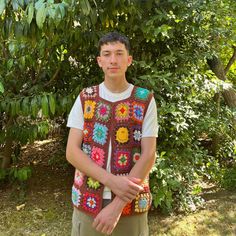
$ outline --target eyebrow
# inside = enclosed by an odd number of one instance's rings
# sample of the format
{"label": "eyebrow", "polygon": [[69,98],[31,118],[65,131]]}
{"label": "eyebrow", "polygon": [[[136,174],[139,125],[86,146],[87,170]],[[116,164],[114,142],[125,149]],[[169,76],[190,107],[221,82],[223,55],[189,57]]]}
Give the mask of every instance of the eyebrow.
{"label": "eyebrow", "polygon": [[[110,50],[102,50],[101,53],[110,53],[112,51]],[[126,50],[120,49],[119,49],[114,52],[124,52]]]}

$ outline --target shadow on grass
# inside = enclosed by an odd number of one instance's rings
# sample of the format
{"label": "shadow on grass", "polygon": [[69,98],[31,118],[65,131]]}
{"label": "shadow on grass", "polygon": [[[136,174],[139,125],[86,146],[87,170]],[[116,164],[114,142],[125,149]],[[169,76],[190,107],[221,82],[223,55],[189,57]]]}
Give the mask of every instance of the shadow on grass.
{"label": "shadow on grass", "polygon": [[168,235],[172,236],[215,236],[236,236],[236,191],[217,190],[212,188],[207,190],[203,197],[206,201],[205,209],[200,210],[194,213],[187,215],[164,216],[160,214],[156,214],[152,213],[149,217],[150,229],[150,236]]}

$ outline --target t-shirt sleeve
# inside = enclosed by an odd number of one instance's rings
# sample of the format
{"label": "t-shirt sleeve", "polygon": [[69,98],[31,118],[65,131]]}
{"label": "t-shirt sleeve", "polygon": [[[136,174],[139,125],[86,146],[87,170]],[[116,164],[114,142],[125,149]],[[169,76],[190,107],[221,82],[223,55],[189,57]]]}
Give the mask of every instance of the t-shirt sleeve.
{"label": "t-shirt sleeve", "polygon": [[142,127],[142,137],[158,137],[158,128],[157,114],[157,110],[156,103],[154,98],[153,96],[150,102],[146,113],[144,119]]}
{"label": "t-shirt sleeve", "polygon": [[69,114],[67,123],[67,127],[81,129],[79,130],[83,130],[84,122],[83,111],[80,96],[78,96]]}

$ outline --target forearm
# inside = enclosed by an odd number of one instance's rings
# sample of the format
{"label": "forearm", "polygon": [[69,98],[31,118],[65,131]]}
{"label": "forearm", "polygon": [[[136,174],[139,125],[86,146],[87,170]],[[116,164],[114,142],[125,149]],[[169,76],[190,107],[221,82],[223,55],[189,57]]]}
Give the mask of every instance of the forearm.
{"label": "forearm", "polygon": [[155,153],[145,153],[141,154],[140,158],[136,163],[131,170],[129,174],[129,176],[135,177],[141,179],[142,182],[148,175],[152,167],[155,162]]}
{"label": "forearm", "polygon": [[102,183],[102,184],[107,185],[108,180],[112,178],[112,174],[108,172],[104,169],[91,160],[79,147],[75,146],[71,147],[67,147],[66,156],[67,159],[69,163],[70,163],[77,169],[89,176],[97,180]]}

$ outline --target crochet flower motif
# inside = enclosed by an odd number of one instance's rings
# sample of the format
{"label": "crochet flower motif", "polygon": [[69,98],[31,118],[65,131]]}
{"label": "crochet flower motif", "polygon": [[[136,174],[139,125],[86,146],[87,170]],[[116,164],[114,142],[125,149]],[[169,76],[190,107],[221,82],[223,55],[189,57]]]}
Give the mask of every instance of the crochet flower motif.
{"label": "crochet flower motif", "polygon": [[147,193],[143,193],[145,194],[141,194],[137,195],[135,202],[135,212],[144,212],[148,210],[149,206],[149,194]]}
{"label": "crochet flower motif", "polygon": [[81,172],[77,170],[76,169],[75,174],[74,181],[76,184],[77,185],[80,187],[82,186],[84,178],[84,174]]}
{"label": "crochet flower motif", "polygon": [[130,171],[131,163],[130,157],[130,153],[129,151],[125,151],[121,150],[123,151],[116,151],[114,157],[114,166],[115,168],[118,172],[123,171],[121,172],[126,171]]}
{"label": "crochet flower motif", "polygon": [[115,165],[117,168],[118,169],[123,169],[123,170],[128,168],[130,164],[130,159],[129,161],[130,153],[131,152],[125,151],[117,151],[115,154]]}
{"label": "crochet flower motif", "polygon": [[122,215],[130,215],[131,214],[131,210],[132,206],[131,203],[127,203],[129,204],[125,204],[127,205],[123,208]]}
{"label": "crochet flower motif", "polygon": [[87,100],[85,101],[84,114],[84,118],[87,119],[92,119],[94,115],[94,113],[96,102],[91,100]]}
{"label": "crochet flower motif", "polygon": [[96,115],[97,119],[101,120],[102,121],[108,121],[110,116],[111,107],[108,105],[102,102],[99,102],[96,110]]}
{"label": "crochet flower motif", "polygon": [[116,139],[118,142],[123,144],[128,142],[129,138],[129,130],[125,127],[119,127],[116,132]]}
{"label": "crochet flower motif", "polygon": [[137,88],[135,92],[135,93],[136,98],[143,100],[147,100],[149,94],[149,90],[142,88]]}
{"label": "crochet flower motif", "polygon": [[91,98],[96,96],[96,87],[94,86],[86,88],[85,88],[82,92],[84,96]]}
{"label": "crochet flower motif", "polygon": [[105,158],[104,154],[106,153],[103,150],[103,149],[93,146],[91,154],[91,159],[95,161],[99,166],[103,166]]}
{"label": "crochet flower motif", "polygon": [[84,151],[89,157],[91,153],[91,146],[88,144],[83,143],[82,148],[83,152]]}
{"label": "crochet flower motif", "polygon": [[143,187],[143,191],[145,192],[149,192],[150,188],[149,187],[149,179],[147,176],[141,186]]}
{"label": "crochet flower motif", "polygon": [[136,163],[140,158],[140,156],[141,154],[137,152],[133,154],[133,162]]}
{"label": "crochet flower motif", "polygon": [[129,107],[130,105],[127,101],[126,103],[122,103],[118,104],[115,110],[116,119],[119,121],[124,121],[129,119]]}
{"label": "crochet flower motif", "polygon": [[108,129],[105,125],[99,123],[95,123],[93,133],[93,140],[98,143],[102,145],[104,145],[106,142],[107,137]]}
{"label": "crochet flower motif", "polygon": [[81,193],[79,189],[77,189],[74,185],[72,188],[72,201],[74,205],[78,207],[80,204],[81,197]]}
{"label": "crochet flower motif", "polygon": [[141,141],[142,135],[142,134],[141,130],[139,130],[135,129],[133,133],[133,135],[134,141],[139,141],[137,142]]}
{"label": "crochet flower motif", "polygon": [[134,103],[133,106],[133,116],[134,120],[139,121],[137,122],[142,122],[144,115],[144,106],[141,104]]}
{"label": "crochet flower motif", "polygon": [[92,212],[96,214],[98,212],[99,196],[92,193],[87,192],[84,194],[83,203],[83,208],[84,208],[88,211]]}
{"label": "crochet flower motif", "polygon": [[92,124],[91,124],[87,122],[85,122],[84,125],[83,131],[84,137],[84,141],[91,142],[92,140],[92,128],[93,130]]}
{"label": "crochet flower motif", "polygon": [[87,182],[87,186],[88,184],[89,188],[95,189],[95,190],[99,188],[101,186],[99,182],[90,177],[88,177]]}

